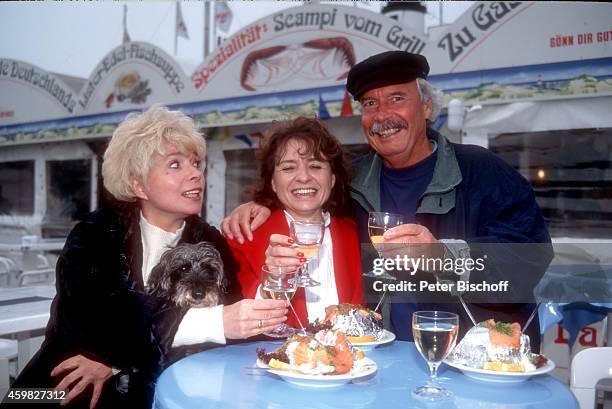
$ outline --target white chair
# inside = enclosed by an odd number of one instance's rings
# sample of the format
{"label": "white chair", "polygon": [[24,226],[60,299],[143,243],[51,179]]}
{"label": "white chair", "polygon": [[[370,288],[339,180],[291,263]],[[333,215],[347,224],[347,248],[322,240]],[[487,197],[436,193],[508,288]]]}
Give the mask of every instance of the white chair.
{"label": "white chair", "polygon": [[18,276],[17,280],[20,287],[25,285],[29,282],[28,278],[35,277],[37,282],[48,282],[52,279],[55,280],[55,270],[54,266],[50,263],[48,258],[45,255],[38,253],[35,258],[36,264],[35,268],[27,270],[22,271]]}
{"label": "white chair", "polygon": [[37,262],[37,263],[36,267],[39,269],[49,268],[50,266],[49,260],[45,256],[45,255],[38,253],[40,254],[36,254]]}
{"label": "white chair", "polygon": [[612,347],[593,347],[578,352],[574,357],[571,364],[570,378],[570,388],[578,400],[581,409],[594,409],[595,405],[596,391],[595,386],[600,379],[612,377]]}
{"label": "white chair", "polygon": [[17,358],[18,349],[16,340],[0,339],[0,400],[5,396],[8,391],[10,387],[10,374],[9,370],[10,366],[9,361]]}
{"label": "white chair", "polygon": [[6,276],[6,285],[9,286],[11,281],[11,274],[16,273],[18,269],[14,261],[7,257],[0,256],[0,276]]}
{"label": "white chair", "polygon": [[55,276],[55,268],[45,268],[43,269],[29,270],[21,272],[18,277],[18,285],[21,287],[26,285],[31,282],[27,279],[34,277],[36,278],[35,282],[38,284],[45,283],[50,283],[50,280],[54,280]]}

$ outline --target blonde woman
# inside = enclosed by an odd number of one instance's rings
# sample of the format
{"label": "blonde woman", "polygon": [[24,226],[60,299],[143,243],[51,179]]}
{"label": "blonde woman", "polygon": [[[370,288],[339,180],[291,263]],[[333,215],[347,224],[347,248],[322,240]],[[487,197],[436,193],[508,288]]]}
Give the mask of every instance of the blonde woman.
{"label": "blonde woman", "polygon": [[[229,338],[246,338],[274,328],[286,319],[287,308],[285,301],[265,300],[240,300],[240,286],[235,277],[238,267],[224,238],[199,216],[203,204],[205,142],[191,119],[181,113],[155,106],[141,114],[130,116],[118,126],[104,155],[102,173],[105,187],[116,200],[114,204],[95,211],[72,229],[57,264],[57,294],[51,308],[51,317],[41,349],[15,382],[15,387],[52,387],[69,391],[65,402],[77,407],[150,408],[150,383],[164,362],[168,348],[201,343],[224,344]],[[221,254],[229,284],[222,305],[210,308],[183,308],[165,304],[146,294],[144,283],[165,250],[182,242],[195,243],[203,241],[211,242]]]}

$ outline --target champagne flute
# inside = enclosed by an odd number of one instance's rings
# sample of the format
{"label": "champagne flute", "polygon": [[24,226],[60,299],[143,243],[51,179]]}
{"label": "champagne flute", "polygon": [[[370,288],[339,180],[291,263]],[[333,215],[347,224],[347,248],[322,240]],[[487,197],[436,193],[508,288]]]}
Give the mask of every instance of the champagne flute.
{"label": "champagne flute", "polygon": [[[383,257],[382,251],[384,244],[384,240],[383,236],[384,232],[392,228],[403,224],[403,216],[398,214],[383,212],[369,212],[368,223],[368,232],[370,239],[377,251],[380,257]],[[363,274],[366,276],[393,280],[397,279],[384,270],[380,275],[374,272],[367,272]]]}
{"label": "champagne flute", "polygon": [[297,221],[290,221],[290,237],[294,240],[296,249],[302,252],[307,260],[301,269],[301,273],[296,285],[300,287],[311,287],[320,285],[320,283],[312,278],[308,272],[308,267],[311,260],[318,253],[324,237],[325,229],[324,223],[301,222]]}
{"label": "champagne flute", "polygon": [[[264,265],[261,269],[261,282],[262,290],[268,298],[279,300],[286,300],[290,302],[297,290],[296,281],[298,273],[298,269],[292,266],[280,266],[276,267]],[[264,335],[276,338],[284,338],[294,334],[297,331],[293,328],[288,326],[284,323],[282,323],[272,331],[265,332]]]}
{"label": "champagne flute", "polygon": [[458,328],[458,315],[453,313],[441,311],[416,311],[412,317],[412,326],[414,341],[417,349],[427,362],[430,370],[430,381],[425,385],[416,388],[413,393],[419,397],[434,401],[447,399],[452,396],[452,391],[437,385],[437,370],[440,364],[452,350],[456,343]]}

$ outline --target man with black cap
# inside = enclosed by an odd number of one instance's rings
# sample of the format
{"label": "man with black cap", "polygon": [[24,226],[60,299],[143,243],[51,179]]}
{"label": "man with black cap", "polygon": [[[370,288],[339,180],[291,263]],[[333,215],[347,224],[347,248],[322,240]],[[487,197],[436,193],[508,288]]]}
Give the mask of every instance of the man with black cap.
{"label": "man with black cap", "polygon": [[[373,151],[356,161],[351,188],[355,218],[363,244],[369,242],[367,229],[368,211],[382,211],[403,214],[405,223],[384,233],[385,243],[411,244],[398,251],[408,253],[417,243],[423,257],[463,259],[467,258],[488,257],[487,268],[479,272],[472,268],[470,280],[485,280],[509,279],[507,266],[513,269],[512,296],[506,298],[515,304],[472,304],[470,308],[477,321],[492,318],[502,321],[518,321],[522,326],[534,308],[534,304],[516,304],[521,295],[532,291],[552,258],[550,239],[531,186],[518,172],[489,151],[481,147],[451,143],[431,127],[441,108],[441,95],[426,80],[430,68],[424,56],[401,51],[389,51],[369,57],[351,68],[347,81],[347,89],[362,106],[361,126]],[[386,321],[400,339],[412,340],[411,313],[418,309],[429,308],[457,310],[456,305],[428,305],[400,302],[396,299],[386,305]],[[242,233],[251,240],[251,230],[259,226],[268,213],[249,203],[238,209],[222,223],[226,236],[242,239]],[[479,247],[479,243],[542,243],[538,246],[518,249],[509,245],[503,248]],[[534,346],[539,345],[539,330],[535,320],[529,331]],[[464,332],[471,325],[461,309]]]}
{"label": "man with black cap", "polygon": [[[384,211],[403,214],[405,223],[385,233],[385,243],[401,243],[420,244],[420,255],[440,257],[436,243],[445,243],[445,257],[468,257],[487,256],[484,271],[471,270],[471,282],[509,280],[513,288],[495,300],[485,296],[479,300],[486,302],[469,306],[477,321],[491,318],[504,321],[518,321],[522,326],[535,307],[531,304],[500,305],[490,302],[528,300],[552,257],[549,236],[531,186],[520,174],[488,150],[475,146],[452,143],[430,127],[440,110],[440,97],[426,80],[429,66],[424,56],[400,51],[390,51],[369,57],[352,68],[347,79],[347,89],[362,106],[362,125],[369,144],[375,150],[356,164],[351,195],[355,202],[355,217],[362,238],[367,238],[367,211]],[[394,329],[401,338],[411,339],[411,313],[416,309],[445,307],[394,302],[391,306],[390,317]],[[485,245],[481,243],[543,243],[529,247]],[[534,322],[529,331],[534,345],[539,345],[539,328]],[[510,277],[508,266],[512,267]]]}

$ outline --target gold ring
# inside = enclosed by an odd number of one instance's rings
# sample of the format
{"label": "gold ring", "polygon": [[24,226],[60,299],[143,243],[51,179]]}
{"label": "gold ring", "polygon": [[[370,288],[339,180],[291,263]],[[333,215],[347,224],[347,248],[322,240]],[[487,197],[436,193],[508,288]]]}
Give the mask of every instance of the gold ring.
{"label": "gold ring", "polygon": [[263,322],[261,319],[258,321],[257,328],[260,329],[263,327]]}

